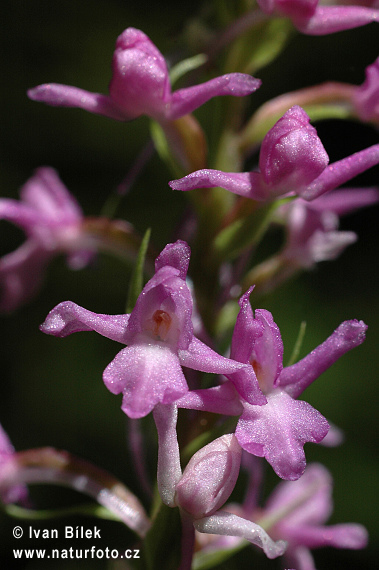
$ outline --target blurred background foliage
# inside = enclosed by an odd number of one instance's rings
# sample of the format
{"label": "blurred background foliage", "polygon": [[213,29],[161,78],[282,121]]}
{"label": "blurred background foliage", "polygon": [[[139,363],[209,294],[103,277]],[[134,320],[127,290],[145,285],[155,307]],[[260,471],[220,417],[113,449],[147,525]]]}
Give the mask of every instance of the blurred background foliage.
{"label": "blurred background foliage", "polygon": [[[188,18],[195,20],[202,2],[127,2],[123,0],[12,0],[5,0],[2,6],[1,33],[1,125],[0,180],[2,196],[18,198],[19,189],[37,167],[45,164],[56,168],[67,187],[76,196],[86,215],[98,215],[107,199],[130,170],[149,139],[148,120],[144,117],[127,124],[91,115],[80,110],[53,108],[27,100],[26,89],[51,80],[106,94],[115,39],[128,25],[143,29],[166,56],[180,59],[179,37]],[[70,299],[98,313],[123,313],[131,268],[116,259],[101,255],[95,265],[78,272],[68,271],[63,258],[51,263],[40,295],[16,313],[0,319],[1,342],[2,394],[0,401],[0,420],[18,450],[47,445],[66,449],[110,470],[140,495],[140,488],[128,449],[126,418],[119,408],[122,400],[106,391],[100,374],[121,347],[93,332],[60,340],[43,335],[37,329],[50,309],[59,302]],[[336,261],[325,263],[260,300],[258,305],[271,311],[281,330],[285,348],[285,357],[289,358],[302,320],[308,323],[301,356],[323,341],[341,321],[352,318],[363,319],[369,326],[366,343],[345,356],[308,389],[304,397],[345,432],[346,442],[338,449],[306,445],[307,461],[322,461],[331,471],[335,481],[335,509],[331,522],[359,521],[370,531],[370,547],[360,552],[326,550],[314,552],[318,569],[374,567],[379,555],[378,500],[378,349],[379,337],[378,206],[343,218],[342,227],[359,233],[359,240]],[[261,89],[251,97],[251,111],[273,96],[327,80],[363,83],[364,69],[378,57],[378,26],[373,25],[321,38],[295,35],[279,58],[257,74],[263,81]],[[128,220],[142,233],[151,226],[153,243],[160,249],[174,237],[175,224],[186,208],[186,196],[172,191],[166,182],[173,177],[155,154],[117,210],[116,217]],[[315,125],[332,161],[379,142],[377,129],[351,122],[326,121]],[[15,541],[10,533],[16,521],[0,516],[0,567],[35,569],[108,568],[106,561],[22,562],[16,563],[11,555],[11,548],[51,547],[36,540]],[[82,501],[81,497],[64,489],[34,487],[31,493],[38,507],[58,507]],[[101,546],[131,547],[134,543],[134,535],[115,522],[100,521],[102,536]],[[280,561],[267,561],[262,555],[256,560],[248,548],[221,568],[248,568],[257,561],[260,568],[280,568]],[[0,223],[0,254],[14,250],[23,240],[23,234],[5,221]],[[65,524],[91,526],[97,521],[71,518],[31,525],[55,528]],[[217,108],[212,101],[196,113],[206,132]],[[355,185],[379,185],[379,168],[374,168],[354,181]],[[268,469],[267,493],[277,480]],[[153,447],[150,460],[153,473],[156,453]],[[152,427],[148,417],[145,428]]]}

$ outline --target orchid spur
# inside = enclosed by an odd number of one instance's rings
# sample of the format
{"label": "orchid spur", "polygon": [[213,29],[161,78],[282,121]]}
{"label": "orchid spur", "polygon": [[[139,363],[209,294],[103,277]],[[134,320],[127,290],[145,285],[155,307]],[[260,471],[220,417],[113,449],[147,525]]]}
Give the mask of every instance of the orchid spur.
{"label": "orchid spur", "polygon": [[222,187],[235,194],[261,202],[267,202],[279,197],[296,195],[308,200],[312,200],[344,183],[373,166],[379,163],[379,143],[332,164],[328,164],[329,158],[315,128],[310,124],[308,114],[300,107],[295,105],[285,113],[281,119],[267,133],[262,142],[259,159],[259,170],[241,173],[228,173],[217,170],[207,169],[196,171],[178,180],[171,181],[169,185],[176,190],[186,191],[198,188]]}
{"label": "orchid spur", "polygon": [[117,39],[112,65],[113,73],[109,88],[109,96],[89,92],[79,88],[52,83],[41,85],[29,90],[27,95],[33,100],[43,102],[53,106],[78,107],[90,112],[123,121],[133,119],[142,115],[147,115],[159,122],[172,121],[192,112],[213,97],[223,95],[244,96],[252,93],[261,85],[261,81],[243,73],[231,73],[210,80],[202,84],[182,89],[172,92],[167,64],[162,54],[147,36],[140,30],[129,27]]}
{"label": "orchid spur", "polygon": [[268,14],[274,14],[290,18],[295,28],[303,34],[320,36],[359,27],[379,20],[379,10],[370,6],[356,5],[321,5],[320,0],[257,0],[259,5],[264,12]]}
{"label": "orchid spur", "polygon": [[156,273],[145,286],[138,298],[135,306],[130,314],[118,315],[104,315],[91,312],[69,301],[61,303],[51,310],[41,327],[42,331],[51,335],[62,337],[81,331],[95,331],[106,337],[126,345],[104,371],[103,379],[108,389],[115,394],[123,393],[122,409],[130,418],[140,418],[151,412],[158,403],[171,404],[188,392],[188,386],[181,365],[204,372],[229,375],[234,378],[236,371],[247,366],[219,355],[194,336],[191,318],[193,306],[190,290],[185,280],[190,256],[190,247],[184,242],[179,240],[174,243],[168,244],[157,258],[155,264]]}

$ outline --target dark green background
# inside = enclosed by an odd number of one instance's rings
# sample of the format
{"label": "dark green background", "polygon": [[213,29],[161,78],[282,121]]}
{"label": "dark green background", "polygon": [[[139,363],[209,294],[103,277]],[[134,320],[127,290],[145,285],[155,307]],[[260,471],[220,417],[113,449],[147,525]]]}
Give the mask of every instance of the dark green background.
{"label": "dark green background", "polygon": [[[116,38],[128,25],[143,29],[164,53],[176,53],[178,35],[187,17],[192,17],[200,3],[155,2],[133,3],[119,0],[9,1],[2,4],[1,31],[1,119],[0,180],[2,196],[17,197],[19,188],[39,165],[54,166],[69,189],[74,193],[87,215],[97,215],[111,192],[121,182],[150,136],[146,117],[124,125],[74,109],[52,108],[27,100],[26,89],[51,80],[105,93],[110,77],[110,64]],[[67,298],[100,313],[122,313],[125,303],[130,268],[102,255],[95,266],[79,272],[68,271],[63,258],[52,262],[41,293],[32,303],[0,321],[1,394],[0,419],[18,450],[48,445],[69,450],[110,470],[141,494],[127,450],[125,416],[120,412],[120,398],[109,393],[102,384],[101,372],[121,347],[93,332],[60,340],[43,335],[37,330],[50,308]],[[319,550],[315,554],[318,569],[340,568],[351,569],[374,566],[378,556],[378,432],[377,428],[379,311],[378,290],[378,207],[344,218],[342,228],[357,231],[361,238],[334,263],[323,263],[314,271],[301,277],[259,303],[271,311],[281,330],[288,359],[301,321],[308,321],[302,356],[325,339],[341,321],[352,318],[363,319],[369,326],[366,343],[344,357],[308,389],[304,397],[345,432],[347,443],[335,450],[306,445],[307,461],[323,461],[335,478],[335,512],[330,522],[360,521],[370,530],[370,547],[362,552]],[[319,38],[295,36],[279,59],[256,75],[262,78],[263,86],[252,98],[252,110],[268,99],[287,91],[331,79],[361,84],[365,67],[379,55],[378,26],[373,24],[363,28]],[[187,198],[166,186],[171,174],[155,155],[116,213],[142,232],[149,226],[158,249],[171,239],[175,219],[185,208]],[[378,133],[373,127],[335,121],[316,125],[332,162],[378,141]],[[0,558],[6,568],[13,568],[11,548],[48,547],[52,545],[12,539],[11,530],[17,522],[2,516],[0,520],[1,545]],[[100,522],[103,538],[101,546],[133,547],[134,535],[114,522]],[[32,494],[39,506],[61,506],[81,499],[65,490],[34,488]],[[223,568],[249,568],[256,562],[260,568],[280,568],[280,561],[269,562],[247,549]],[[23,240],[22,234],[3,221],[0,225],[1,253],[12,251]],[[13,567],[35,569],[107,568],[105,562],[53,564],[44,562]],[[379,171],[377,167],[355,181],[356,185],[378,185]],[[89,528],[95,521],[69,518],[62,522],[43,523],[53,528],[60,524],[82,524]],[[212,108],[211,102],[196,114],[207,129]]]}

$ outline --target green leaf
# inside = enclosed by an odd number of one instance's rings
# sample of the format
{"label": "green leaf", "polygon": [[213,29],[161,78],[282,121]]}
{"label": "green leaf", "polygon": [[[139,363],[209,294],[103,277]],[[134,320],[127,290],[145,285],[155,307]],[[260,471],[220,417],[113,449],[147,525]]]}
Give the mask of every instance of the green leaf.
{"label": "green leaf", "polygon": [[129,288],[126,309],[126,313],[130,313],[134,307],[137,299],[142,290],[143,286],[143,280],[144,264],[149,242],[152,229],[148,228],[141,242],[137,257],[136,263],[134,267],[129,286]]}
{"label": "green leaf", "polygon": [[300,325],[298,336],[295,343],[291,356],[286,366],[289,366],[297,362],[301,347],[304,337],[306,329],[306,323],[304,320]]}
{"label": "green leaf", "polygon": [[204,54],[198,54],[196,55],[181,61],[172,68],[170,72],[170,77],[171,85],[173,85],[176,81],[187,73],[198,68],[207,62],[207,56]]}
{"label": "green leaf", "polygon": [[150,122],[151,135],[156,149],[159,155],[162,160],[167,166],[171,171],[176,178],[180,178],[185,175],[185,173],[182,168],[175,159],[171,150],[168,143],[167,137],[165,132],[159,123],[155,121]]}

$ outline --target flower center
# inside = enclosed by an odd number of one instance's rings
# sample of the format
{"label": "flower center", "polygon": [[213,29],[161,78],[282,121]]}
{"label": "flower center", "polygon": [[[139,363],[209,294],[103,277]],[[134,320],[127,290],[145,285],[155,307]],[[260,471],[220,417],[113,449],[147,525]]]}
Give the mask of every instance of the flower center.
{"label": "flower center", "polygon": [[159,337],[161,340],[166,341],[171,327],[172,319],[170,315],[166,311],[160,310],[156,310],[152,317],[152,331],[154,335]]}
{"label": "flower center", "polygon": [[270,391],[269,386],[267,386],[267,381],[265,373],[264,375],[264,371],[263,367],[259,361],[257,361],[253,356],[250,360],[251,367],[252,366],[257,378],[259,386],[263,393],[266,394]]}

